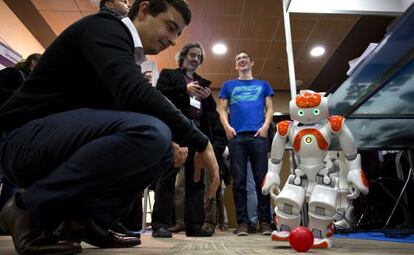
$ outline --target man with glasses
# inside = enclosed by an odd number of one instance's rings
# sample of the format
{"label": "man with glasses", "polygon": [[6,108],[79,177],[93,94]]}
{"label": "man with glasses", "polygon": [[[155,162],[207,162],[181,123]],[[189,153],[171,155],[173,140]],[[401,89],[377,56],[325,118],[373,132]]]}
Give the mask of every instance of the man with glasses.
{"label": "man with glasses", "polygon": [[253,176],[255,181],[258,200],[257,211],[257,217],[260,223],[259,230],[263,235],[270,235],[272,231],[270,224],[271,217],[270,212],[270,199],[269,195],[265,196],[261,194],[261,183],[267,172],[268,132],[272,119],[273,113],[272,101],[273,91],[268,82],[253,78],[252,69],[254,63],[250,55],[246,51],[241,51],[236,55],[235,62],[235,68],[239,74],[238,79],[228,81],[224,82],[219,94],[220,100],[220,104],[219,109],[221,121],[224,127],[228,141],[229,154],[230,158],[230,167],[233,180],[233,190],[237,221],[239,226],[235,232],[238,236],[243,236],[248,235],[249,231],[248,227],[250,223],[247,211],[247,194],[246,190],[247,176],[247,163],[249,159],[251,163]]}

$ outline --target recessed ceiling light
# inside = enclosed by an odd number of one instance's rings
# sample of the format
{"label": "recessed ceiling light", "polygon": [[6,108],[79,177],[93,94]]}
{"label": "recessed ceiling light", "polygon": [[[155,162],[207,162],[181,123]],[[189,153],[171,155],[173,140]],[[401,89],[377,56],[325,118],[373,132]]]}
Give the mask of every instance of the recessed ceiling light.
{"label": "recessed ceiling light", "polygon": [[313,48],[310,52],[311,56],[316,57],[318,57],[324,54],[325,52],[325,48],[320,46],[317,46]]}
{"label": "recessed ceiling light", "polygon": [[220,55],[225,54],[227,51],[227,46],[222,43],[216,43],[212,48],[213,53]]}

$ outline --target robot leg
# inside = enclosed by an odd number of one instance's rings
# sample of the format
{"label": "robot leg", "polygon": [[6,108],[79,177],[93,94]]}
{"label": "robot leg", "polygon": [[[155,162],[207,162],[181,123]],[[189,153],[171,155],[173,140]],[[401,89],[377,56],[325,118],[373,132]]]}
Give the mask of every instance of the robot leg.
{"label": "robot leg", "polygon": [[275,200],[276,207],[275,208],[276,217],[275,222],[278,229],[272,232],[271,239],[275,241],[287,241],[290,231],[296,227],[300,225],[301,215],[301,211],[305,198],[305,189],[304,187],[293,184],[293,180],[295,177],[295,175],[290,175],[282,190]]}
{"label": "robot leg", "polygon": [[337,190],[336,185],[329,186],[325,185],[317,184],[314,188],[309,201],[309,222],[308,227],[312,232],[314,236],[314,243],[313,248],[328,248],[333,246],[332,240],[329,238],[333,235],[334,229],[333,220],[335,216],[336,212],[336,208]]}

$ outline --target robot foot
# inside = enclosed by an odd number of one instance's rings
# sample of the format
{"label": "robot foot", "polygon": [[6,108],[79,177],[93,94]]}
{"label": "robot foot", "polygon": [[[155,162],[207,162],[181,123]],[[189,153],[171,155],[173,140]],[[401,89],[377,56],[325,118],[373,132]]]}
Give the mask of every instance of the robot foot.
{"label": "robot foot", "polygon": [[318,238],[314,238],[314,242],[312,246],[312,248],[317,249],[324,249],[333,247],[333,241],[331,239],[325,238],[322,239]]}
{"label": "robot foot", "polygon": [[278,231],[276,230],[271,233],[271,240],[274,241],[288,241],[289,233],[291,232],[285,231]]}

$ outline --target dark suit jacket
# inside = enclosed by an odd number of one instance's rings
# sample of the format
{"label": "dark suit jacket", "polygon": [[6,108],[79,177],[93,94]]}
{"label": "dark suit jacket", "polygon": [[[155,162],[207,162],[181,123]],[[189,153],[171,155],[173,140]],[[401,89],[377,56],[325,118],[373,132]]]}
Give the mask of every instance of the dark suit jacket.
{"label": "dark suit jacket", "polygon": [[[183,112],[190,106],[190,98],[187,92],[187,83],[184,76],[183,70],[178,68],[176,69],[163,69],[160,74],[157,83],[156,88],[162,92],[175,106]],[[211,113],[216,112],[216,103],[212,95],[211,95],[205,99],[202,99],[201,103],[203,111],[206,113],[210,112]],[[204,84],[204,86],[209,86],[211,82],[205,79],[198,74],[194,73],[193,79],[199,82],[199,84]],[[201,121],[202,129],[206,135],[207,121],[207,115],[204,113]]]}
{"label": "dark suit jacket", "polygon": [[7,131],[18,127],[31,120],[55,113],[80,108],[88,108],[133,111],[147,114],[157,117],[166,123],[172,131],[173,140],[181,144],[190,145],[200,151],[204,150],[208,142],[207,137],[197,130],[189,120],[158,91],[151,86],[142,74],[140,66],[135,63],[134,52],[134,46],[132,36],[126,25],[122,21],[110,14],[99,13],[84,18],[73,24],[60,34],[56,39],[47,49],[28,79],[0,109],[0,131]]}

